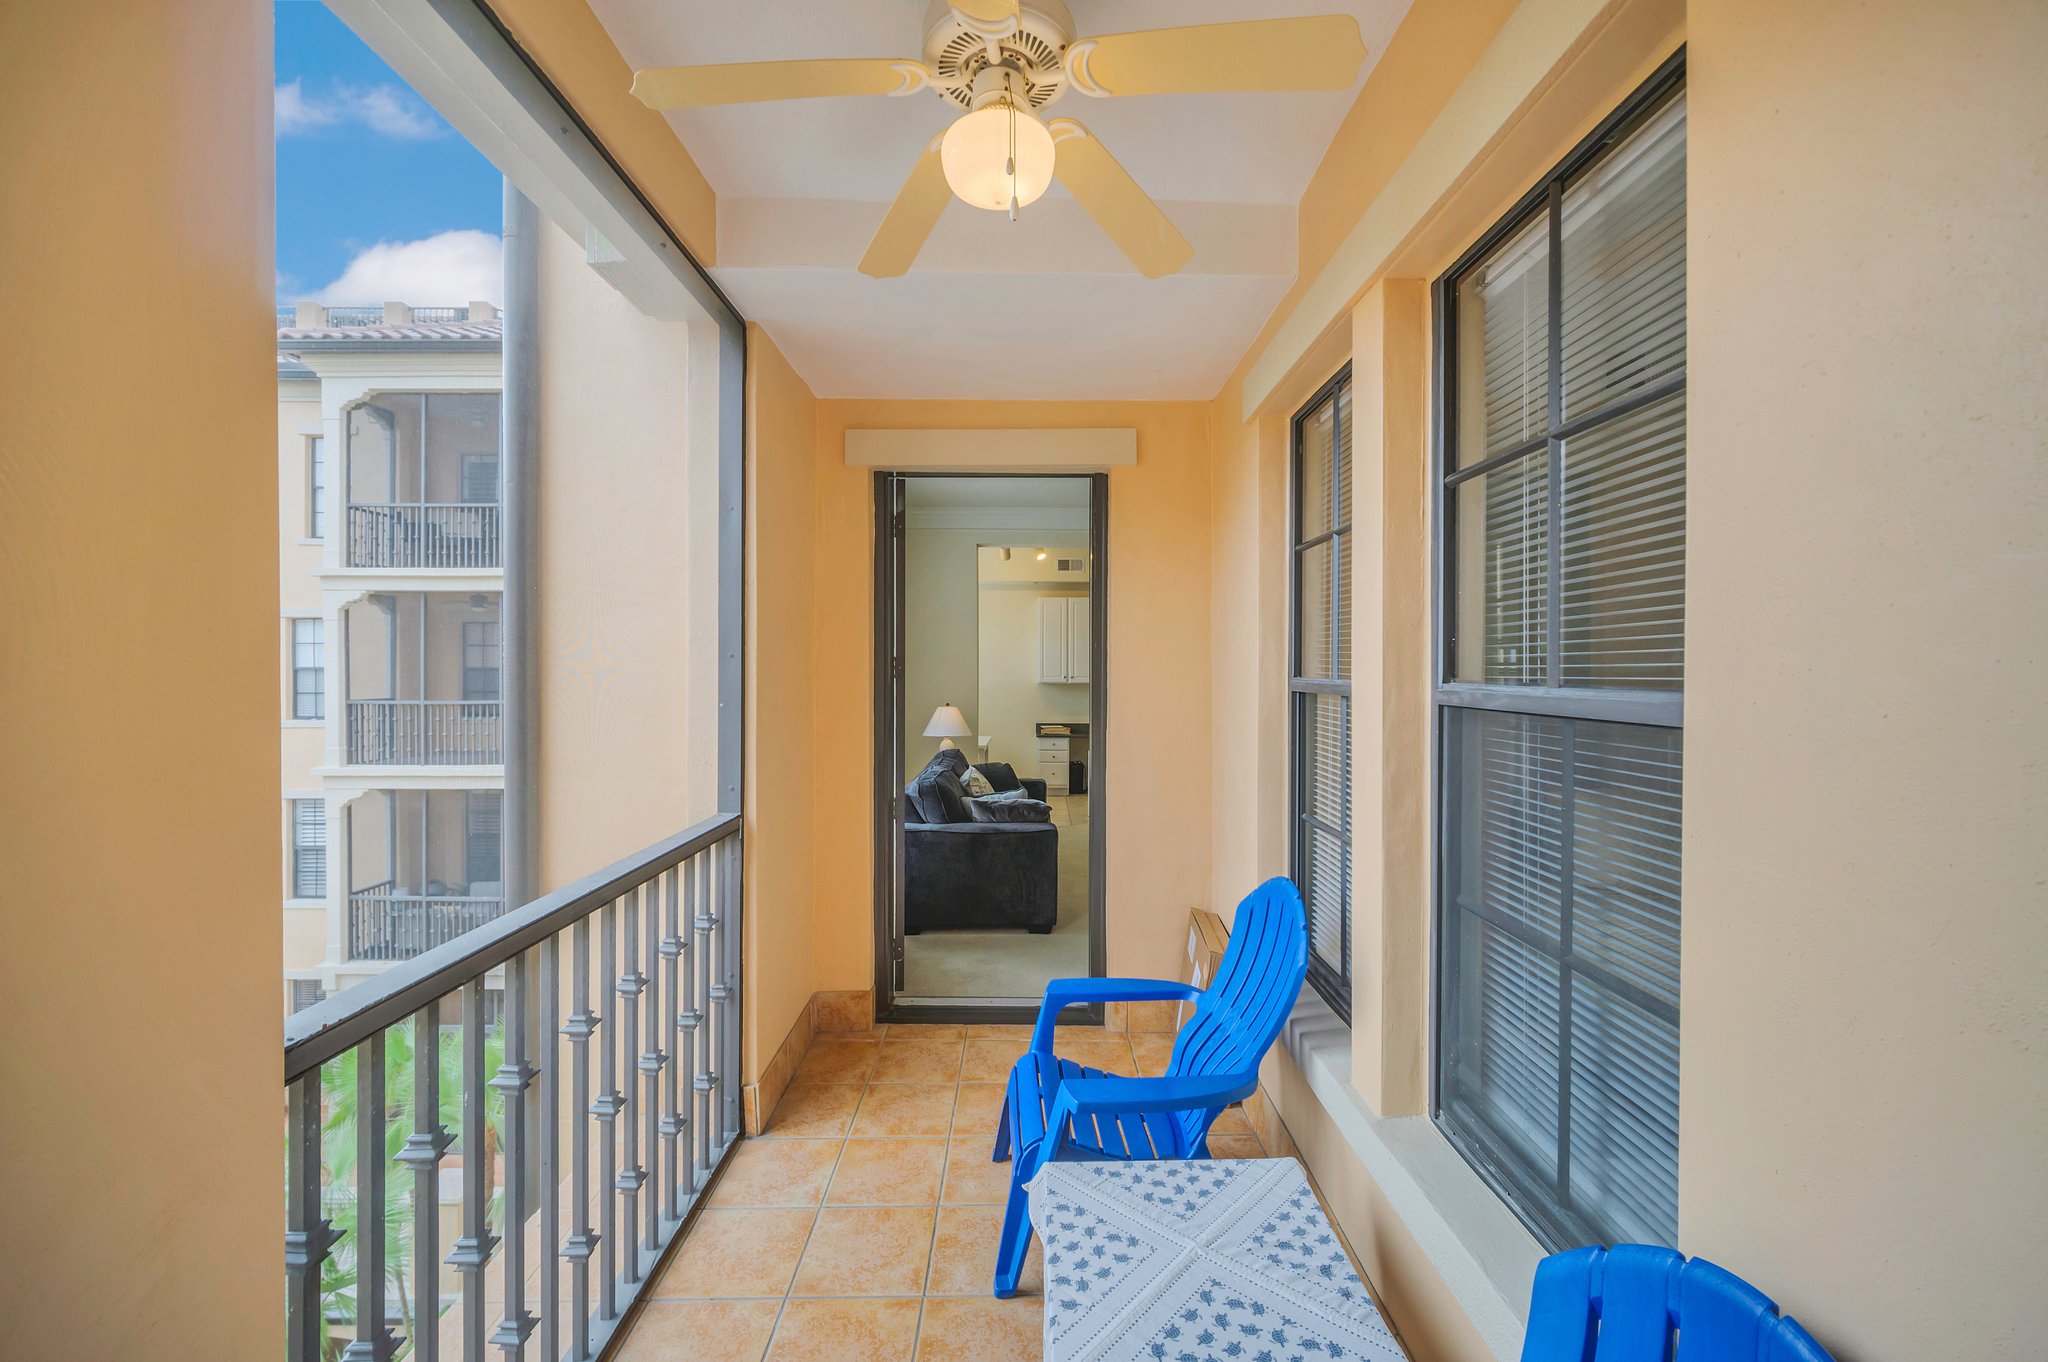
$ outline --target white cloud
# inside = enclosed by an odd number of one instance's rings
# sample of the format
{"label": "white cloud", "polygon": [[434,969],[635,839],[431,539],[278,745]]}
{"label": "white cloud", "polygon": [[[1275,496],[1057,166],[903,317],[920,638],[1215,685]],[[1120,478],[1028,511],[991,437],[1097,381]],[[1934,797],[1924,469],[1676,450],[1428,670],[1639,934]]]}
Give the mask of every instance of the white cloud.
{"label": "white cloud", "polygon": [[370,87],[336,86],[326,97],[306,94],[300,79],[274,86],[275,125],[278,136],[302,135],[325,129],[357,124],[381,135],[408,140],[421,140],[442,136],[445,127],[423,102],[398,86],[388,84]]}
{"label": "white cloud", "polygon": [[380,242],[358,253],[336,280],[308,295],[310,299],[332,305],[369,305],[395,300],[421,306],[457,306],[473,300],[502,301],[502,244],[500,236],[478,230],[448,231],[414,241]]}

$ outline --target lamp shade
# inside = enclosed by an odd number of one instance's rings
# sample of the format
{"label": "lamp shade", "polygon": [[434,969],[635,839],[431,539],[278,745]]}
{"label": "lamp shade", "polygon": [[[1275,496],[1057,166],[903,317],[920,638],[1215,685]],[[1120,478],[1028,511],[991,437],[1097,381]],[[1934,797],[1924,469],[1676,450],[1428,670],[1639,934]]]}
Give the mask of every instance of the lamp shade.
{"label": "lamp shade", "polygon": [[940,151],[942,172],[955,195],[972,206],[994,211],[1008,211],[1014,198],[1019,207],[1031,205],[1046,191],[1054,176],[1055,146],[1047,127],[1031,113],[1003,102],[989,104],[958,119],[944,135]]}
{"label": "lamp shade", "polygon": [[937,707],[923,732],[923,736],[949,738],[971,736],[973,732],[958,707],[950,704],[943,704]]}

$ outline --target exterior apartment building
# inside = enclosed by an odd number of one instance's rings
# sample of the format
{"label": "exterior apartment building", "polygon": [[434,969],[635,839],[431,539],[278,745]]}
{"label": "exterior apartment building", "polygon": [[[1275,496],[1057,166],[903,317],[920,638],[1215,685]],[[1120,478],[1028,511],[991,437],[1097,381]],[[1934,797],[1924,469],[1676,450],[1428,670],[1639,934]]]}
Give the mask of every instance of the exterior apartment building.
{"label": "exterior apartment building", "polygon": [[501,324],[494,306],[340,308],[301,303],[278,316],[279,626],[285,1007],[297,1010],[497,916],[505,907],[500,830],[503,793],[501,471]]}

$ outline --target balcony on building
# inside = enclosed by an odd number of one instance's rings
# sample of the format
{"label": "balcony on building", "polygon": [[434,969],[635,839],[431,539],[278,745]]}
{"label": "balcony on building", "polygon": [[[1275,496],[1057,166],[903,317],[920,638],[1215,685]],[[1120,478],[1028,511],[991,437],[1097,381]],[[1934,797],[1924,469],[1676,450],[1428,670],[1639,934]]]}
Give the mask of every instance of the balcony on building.
{"label": "balcony on building", "polygon": [[406,592],[370,594],[342,608],[342,628],[346,652],[346,761],[351,765],[394,766],[496,766],[504,761],[501,698],[501,598],[499,593]]}
{"label": "balcony on building", "polygon": [[495,570],[502,566],[500,531],[500,396],[495,392],[436,392],[377,393],[348,409],[344,422],[348,456],[346,565],[357,568]]}
{"label": "balcony on building", "polygon": [[409,959],[498,917],[505,910],[500,831],[503,794],[497,789],[448,790],[370,790],[347,806],[346,849],[349,891],[346,927],[346,958],[351,961],[392,961]]}

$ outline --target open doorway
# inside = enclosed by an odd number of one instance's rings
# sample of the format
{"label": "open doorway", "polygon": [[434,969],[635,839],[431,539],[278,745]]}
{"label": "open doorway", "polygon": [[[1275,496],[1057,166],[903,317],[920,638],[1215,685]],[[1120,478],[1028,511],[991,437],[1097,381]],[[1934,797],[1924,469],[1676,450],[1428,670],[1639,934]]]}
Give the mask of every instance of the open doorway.
{"label": "open doorway", "polygon": [[1029,1020],[1050,979],[1102,973],[1103,614],[1106,479],[1098,475],[882,475],[877,483],[877,1015],[898,1019]]}

